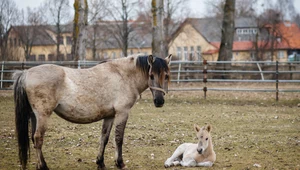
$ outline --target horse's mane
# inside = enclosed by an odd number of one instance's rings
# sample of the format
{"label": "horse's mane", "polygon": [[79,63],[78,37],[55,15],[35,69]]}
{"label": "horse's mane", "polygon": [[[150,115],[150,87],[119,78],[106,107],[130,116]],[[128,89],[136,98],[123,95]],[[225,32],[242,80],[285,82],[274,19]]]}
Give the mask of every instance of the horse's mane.
{"label": "horse's mane", "polygon": [[[157,73],[159,76],[160,74],[160,73],[164,71],[169,72],[169,70],[167,62],[163,59],[159,57],[155,57],[155,60],[153,64],[152,65],[152,72]],[[147,60],[148,58],[148,56],[138,56],[136,60],[136,66],[141,69],[143,73],[148,74],[149,74],[149,71],[150,67]]]}

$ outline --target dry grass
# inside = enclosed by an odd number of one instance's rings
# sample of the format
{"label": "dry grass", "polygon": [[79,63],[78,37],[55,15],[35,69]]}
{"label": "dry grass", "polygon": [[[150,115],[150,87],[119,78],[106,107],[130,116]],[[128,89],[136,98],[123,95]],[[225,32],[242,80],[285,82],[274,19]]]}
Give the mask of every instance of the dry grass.
{"label": "dry grass", "polygon": [[[210,123],[213,127],[212,136],[217,159],[213,167],[208,169],[259,169],[254,164],[260,165],[262,169],[300,169],[300,107],[296,106],[300,103],[300,93],[281,93],[279,102],[274,101],[275,95],[270,93],[212,92],[208,92],[207,100],[203,100],[203,92],[170,92],[166,98],[166,105],[162,108],[154,108],[150,94],[146,92],[131,111],[125,135],[124,150],[124,160],[129,169],[141,169],[145,170],[164,169],[164,161],[169,157],[179,144],[186,142],[196,142],[193,124],[204,125]],[[43,147],[45,158],[50,169],[96,169],[96,157],[98,153],[98,144],[101,127],[101,122],[85,125],[72,124],[60,118],[53,114],[50,120]],[[1,91],[0,96],[0,169],[19,169],[17,157],[17,147],[14,129],[14,116],[13,101],[11,91]],[[115,169],[113,158],[114,154],[113,137],[111,137],[105,153],[105,162],[108,169]],[[28,169],[35,169],[35,153],[31,143],[31,156]],[[173,167],[168,169],[197,169],[193,168]]]}

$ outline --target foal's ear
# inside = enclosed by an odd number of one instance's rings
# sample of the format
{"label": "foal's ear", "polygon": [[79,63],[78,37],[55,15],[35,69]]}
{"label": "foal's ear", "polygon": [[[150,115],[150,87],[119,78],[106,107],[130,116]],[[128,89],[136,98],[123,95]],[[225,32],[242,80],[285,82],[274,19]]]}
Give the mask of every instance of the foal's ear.
{"label": "foal's ear", "polygon": [[194,125],[194,130],[195,128],[196,132],[199,132],[201,128],[197,125],[195,123]]}
{"label": "foal's ear", "polygon": [[147,59],[148,64],[151,66],[152,66],[152,65],[155,61],[155,57],[152,56],[154,55],[149,55]]}
{"label": "foal's ear", "polygon": [[212,128],[211,125],[208,125],[206,129],[207,129],[208,132],[211,132]]}
{"label": "foal's ear", "polygon": [[171,57],[172,59],[172,54],[169,55],[169,56],[165,58],[166,61],[168,65],[170,65]]}

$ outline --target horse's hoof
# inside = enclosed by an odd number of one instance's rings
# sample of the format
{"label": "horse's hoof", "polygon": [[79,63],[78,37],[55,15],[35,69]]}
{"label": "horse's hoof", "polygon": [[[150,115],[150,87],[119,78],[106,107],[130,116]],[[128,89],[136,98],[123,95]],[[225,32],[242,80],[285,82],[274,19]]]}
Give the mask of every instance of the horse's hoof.
{"label": "horse's hoof", "polygon": [[43,166],[39,166],[41,167],[37,166],[36,165],[36,170],[49,170],[49,167],[48,169],[47,165]]}
{"label": "horse's hoof", "polygon": [[97,170],[107,170],[107,168],[105,167],[100,167],[98,166]]}

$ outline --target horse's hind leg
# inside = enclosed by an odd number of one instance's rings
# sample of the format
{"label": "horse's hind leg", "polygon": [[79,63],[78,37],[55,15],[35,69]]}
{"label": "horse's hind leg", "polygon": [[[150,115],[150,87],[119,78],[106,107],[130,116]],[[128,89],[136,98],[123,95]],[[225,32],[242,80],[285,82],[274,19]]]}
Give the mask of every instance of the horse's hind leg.
{"label": "horse's hind leg", "polygon": [[[35,110],[35,114],[36,128],[33,137],[34,144],[34,148],[36,149],[37,160],[37,164],[36,169],[41,170],[48,170],[48,168],[43,156],[42,149],[43,142],[44,136],[47,126],[47,119],[49,118],[50,114],[49,112],[48,114],[45,112],[36,112]],[[32,119],[30,120],[35,120],[33,119]]]}
{"label": "horse's hind leg", "polygon": [[122,154],[122,146],[123,142],[124,134],[125,129],[128,117],[128,113],[126,112],[121,112],[123,113],[118,113],[116,114],[115,123],[115,141],[116,147],[115,162],[116,166],[120,169],[126,169],[126,167],[123,161]]}
{"label": "horse's hind leg", "polygon": [[102,170],[107,168],[105,168],[104,159],[104,154],[105,148],[108,142],[111,130],[113,124],[114,118],[108,118],[103,120],[102,128],[102,132],[100,142],[100,149],[99,153],[97,157],[98,170]]}

